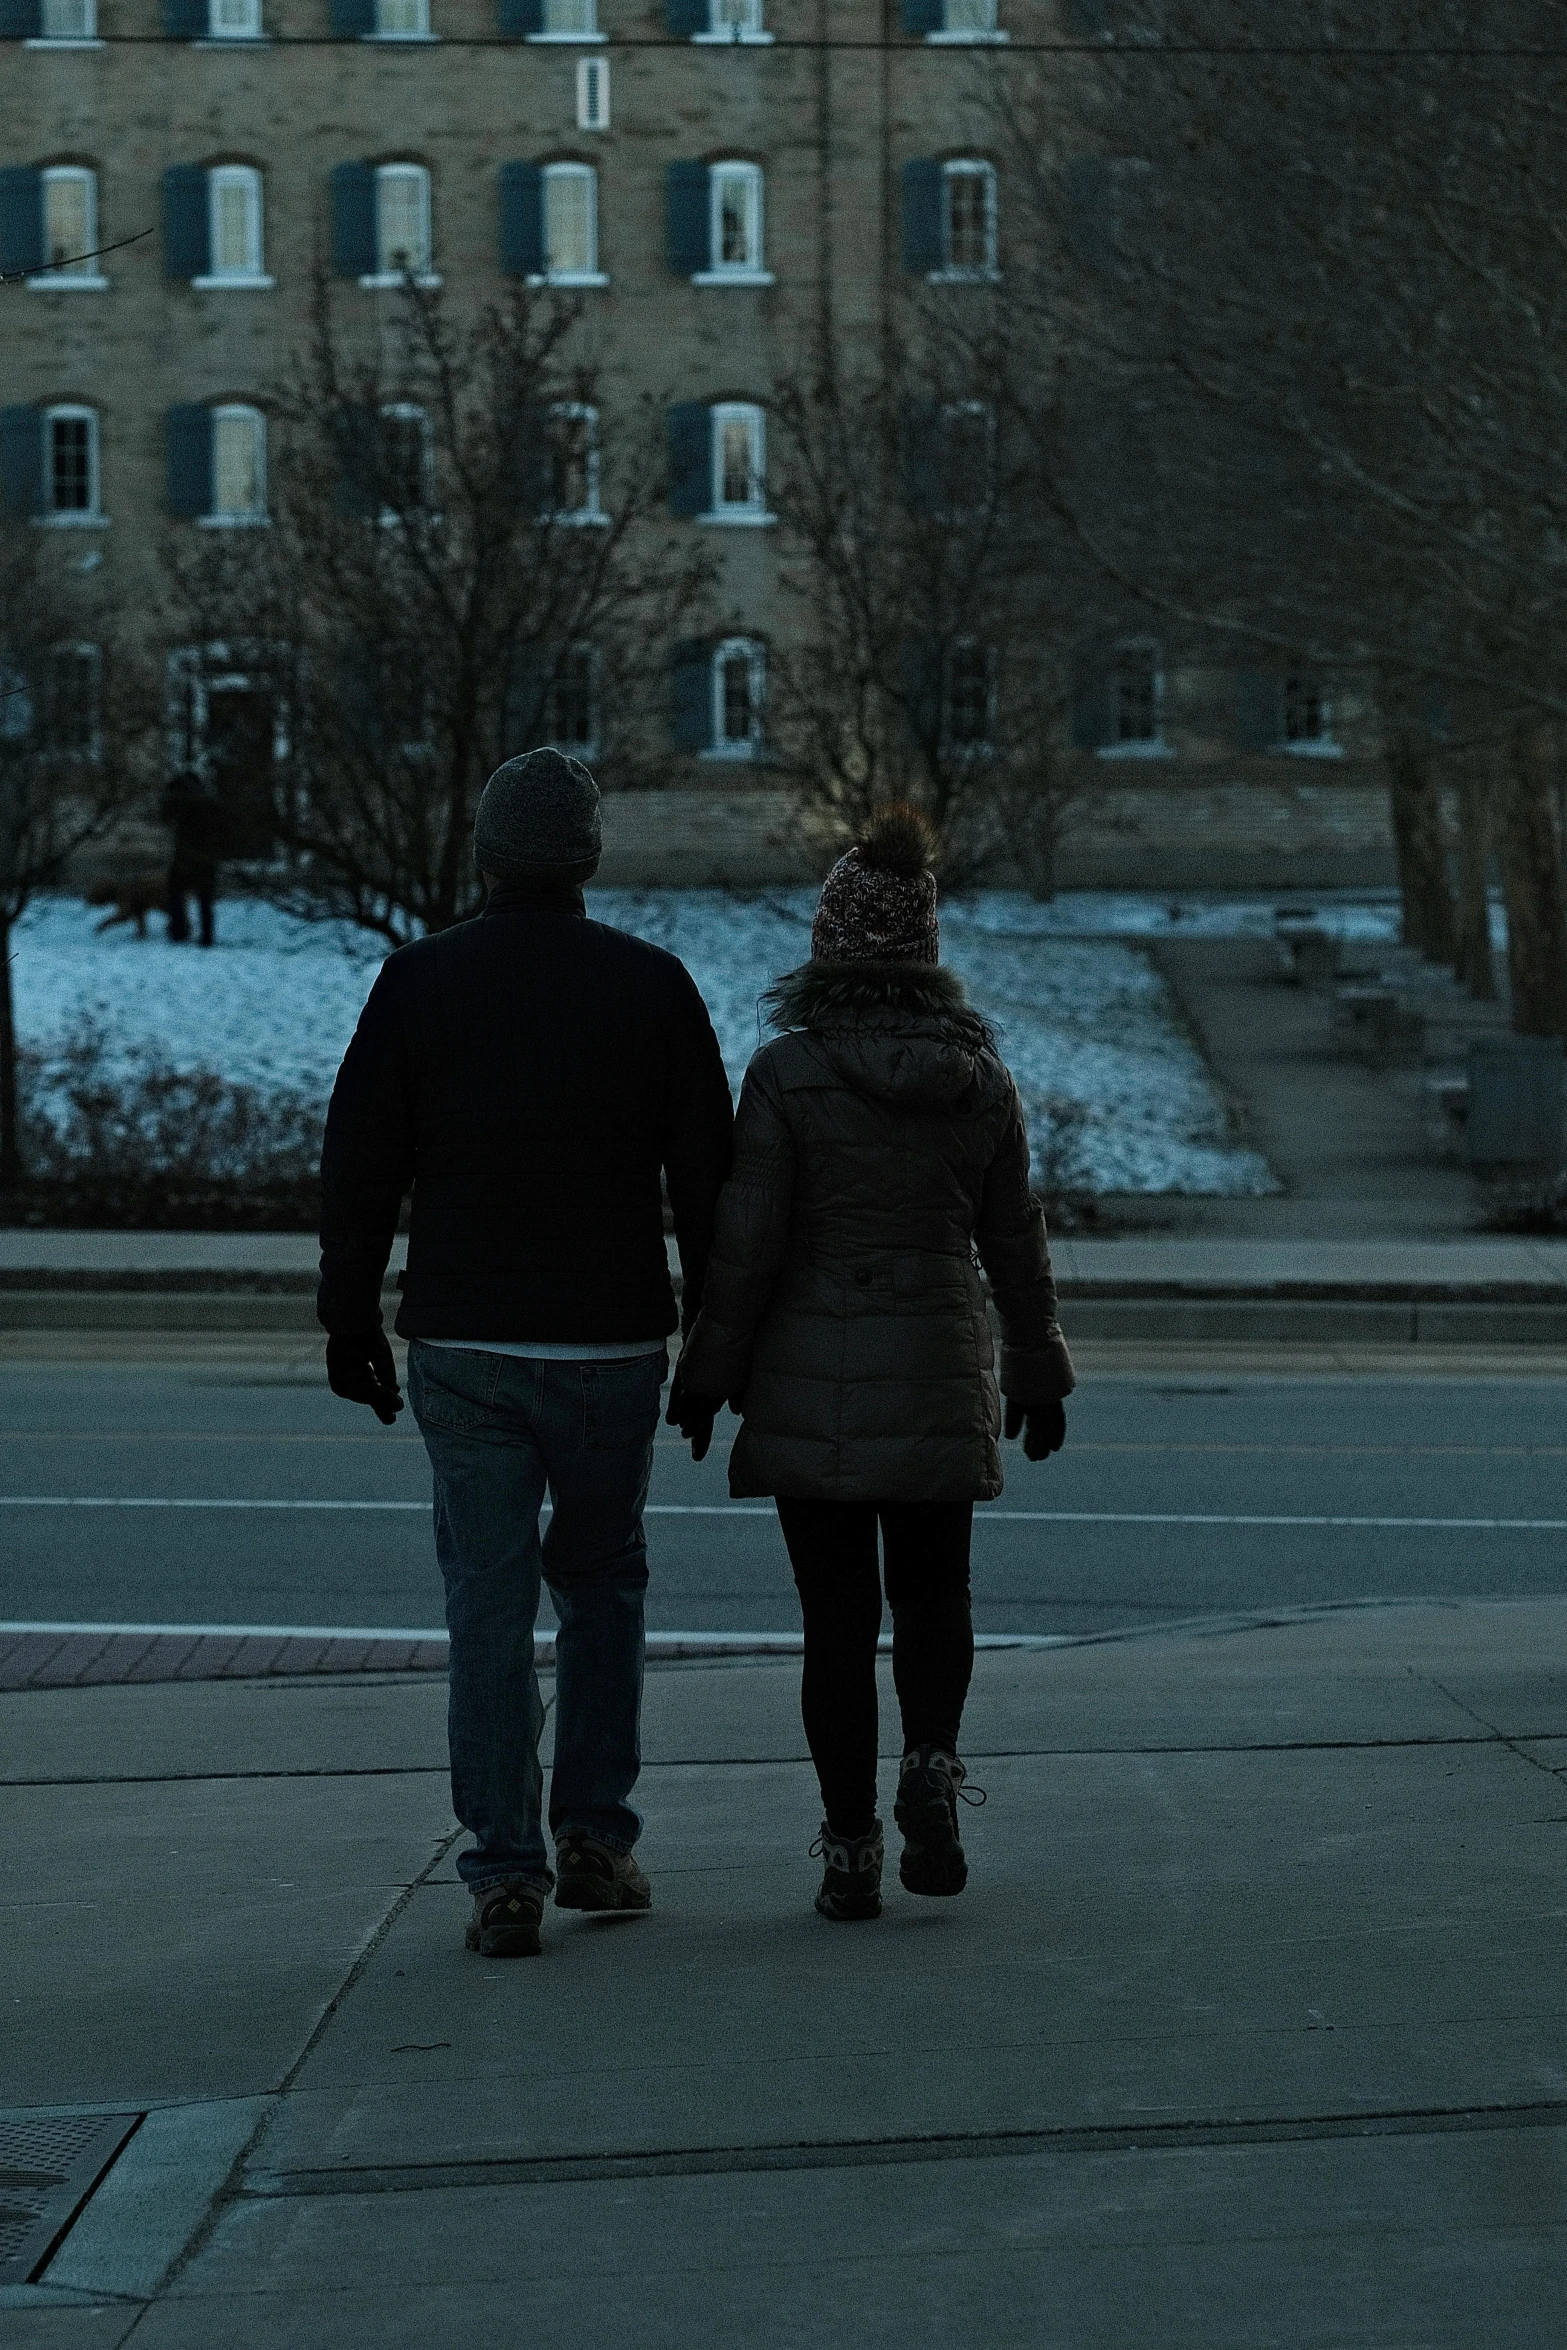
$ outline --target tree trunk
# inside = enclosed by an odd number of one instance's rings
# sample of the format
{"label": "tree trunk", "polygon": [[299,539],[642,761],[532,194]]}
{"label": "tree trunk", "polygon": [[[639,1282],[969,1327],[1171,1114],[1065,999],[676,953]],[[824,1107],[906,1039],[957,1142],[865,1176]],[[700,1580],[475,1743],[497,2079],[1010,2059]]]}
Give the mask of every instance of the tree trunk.
{"label": "tree trunk", "polygon": [[1458,978],[1473,998],[1493,1001],[1497,992],[1490,933],[1489,902],[1489,862],[1491,819],[1491,777],[1484,760],[1479,760],[1465,771],[1459,786],[1459,839],[1460,853],[1456,969]]}
{"label": "tree trunk", "polygon": [[1513,1028],[1520,1033],[1567,1037],[1567,917],[1564,913],[1561,850],[1553,804],[1557,745],[1550,725],[1533,721],[1518,729],[1511,744],[1498,827],[1500,860],[1507,917]]}
{"label": "tree trunk", "polygon": [[0,918],[0,1192],[19,1184],[22,1173],[20,1142],[16,1044],[12,982],[11,931],[9,922]]}
{"label": "tree trunk", "polygon": [[1387,753],[1393,826],[1402,903],[1402,939],[1431,961],[1453,963],[1456,955],[1456,925],[1439,796],[1426,749],[1413,733],[1403,729],[1392,734]]}

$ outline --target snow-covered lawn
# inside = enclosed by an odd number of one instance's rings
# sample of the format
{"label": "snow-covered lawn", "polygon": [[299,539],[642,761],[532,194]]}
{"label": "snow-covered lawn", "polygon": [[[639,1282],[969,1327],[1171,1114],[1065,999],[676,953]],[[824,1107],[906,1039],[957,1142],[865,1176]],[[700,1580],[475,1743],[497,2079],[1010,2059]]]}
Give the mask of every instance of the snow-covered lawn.
{"label": "snow-covered lawn", "polygon": [[[1162,981],[1127,936],[1271,932],[1275,901],[1185,901],[1191,912],[1171,915],[1172,900],[1073,896],[1044,907],[1019,894],[992,892],[942,904],[943,957],[962,973],[979,1008],[996,1023],[1025,1101],[1037,1156],[1063,1131],[1070,1142],[1070,1176],[1100,1190],[1252,1195],[1275,1188],[1264,1161],[1229,1138],[1223,1104],[1175,1015]],[[21,1042],[48,1055],[86,1018],[101,1028],[112,1056],[155,1055],[182,1068],[209,1066],[233,1081],[324,1097],[381,955],[376,941],[332,925],[307,925],[254,902],[228,900],[219,907],[219,945],[210,953],[117,929],[98,937],[95,914],[75,900],[41,900],[14,934],[16,1004]],[[589,890],[589,912],[668,947],[686,962],[708,1002],[735,1089],[762,1034],[757,998],[773,979],[807,959],[814,890],[784,891],[746,902],[715,891],[627,891]],[[1391,911],[1363,902],[1334,911],[1357,936],[1382,936]],[[1061,1102],[1080,1104],[1080,1122],[1059,1123]]]}

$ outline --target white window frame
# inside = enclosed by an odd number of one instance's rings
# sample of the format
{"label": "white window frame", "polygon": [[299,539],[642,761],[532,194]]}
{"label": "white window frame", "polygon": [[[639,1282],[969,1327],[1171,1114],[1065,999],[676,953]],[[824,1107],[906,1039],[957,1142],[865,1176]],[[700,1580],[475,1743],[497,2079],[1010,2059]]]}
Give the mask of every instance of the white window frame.
{"label": "white window frame", "polygon": [[83,30],[69,33],[41,30],[38,35],[29,37],[23,44],[28,49],[95,49],[103,46],[97,27],[97,0],[80,0]]}
{"label": "white window frame", "polygon": [[[415,0],[415,26],[411,29],[382,29],[378,22],[364,38],[369,41],[391,45],[432,42],[439,38],[430,29],[429,0]],[[380,0],[374,0],[377,17],[380,9]]]}
{"label": "white window frame", "polygon": [[582,57],[576,63],[576,120],[578,129],[592,133],[606,132],[611,126],[611,96],[610,63],[607,57]]}
{"label": "white window frame", "polygon": [[[229,690],[249,690],[256,681],[250,673],[258,658],[263,666],[287,654],[286,646],[251,640],[231,644],[221,641],[172,647],[166,655],[164,704],[167,753],[170,768],[193,767],[205,775],[208,771],[210,706],[214,696]],[[291,750],[291,711],[285,693],[279,692],[273,705],[273,764],[286,760]]]}
{"label": "white window frame", "polygon": [[[766,677],[765,647],[757,640],[735,636],[721,641],[712,652],[710,667],[709,747],[700,756],[714,762],[749,762],[761,757],[763,737],[762,716]],[[751,733],[743,740],[724,736],[725,668],[730,660],[744,657],[750,668]]]}
{"label": "white window frame", "polygon": [[[98,245],[97,204],[97,172],[90,167],[74,165],[47,166],[40,175],[43,186],[41,198],[46,234],[48,218],[48,187],[68,182],[84,186],[86,191],[84,210],[85,230],[82,252],[89,253]],[[74,270],[56,267],[27,278],[27,290],[38,292],[101,291],[108,289],[109,281],[96,267]]]}
{"label": "white window frame", "polygon": [[[429,266],[433,256],[433,210],[431,176],[427,167],[414,162],[396,160],[377,166],[375,170],[375,230],[378,265],[382,259],[381,187],[394,176],[415,179],[421,188],[421,234],[425,258],[424,266],[413,271],[413,283],[425,289],[440,287],[442,277]],[[403,270],[378,266],[377,270],[359,278],[360,287],[372,290],[398,289],[404,282]]]}
{"label": "white window frame", "polygon": [[52,500],[54,471],[53,426],[57,421],[86,420],[89,428],[87,437],[88,457],[89,505],[83,509],[57,509],[50,505],[37,519],[46,528],[103,528],[108,525],[101,504],[100,423],[96,409],[80,403],[57,403],[43,411],[41,419],[44,492]]}
{"label": "white window frame", "polygon": [[[1286,676],[1281,684],[1281,736],[1275,748],[1286,756],[1308,759],[1338,759],[1344,756],[1343,746],[1333,732],[1334,705],[1318,678],[1305,675],[1293,677]],[[1288,732],[1291,686],[1315,694],[1319,706],[1320,731],[1314,736],[1291,739]]]}
{"label": "white window frame", "polygon": [[[434,477],[434,454],[432,429],[428,410],[418,402],[392,401],[381,404],[378,413],[380,418],[416,422],[419,428],[421,500],[416,511],[422,519],[433,522],[441,519],[433,505]],[[378,518],[381,528],[399,528],[405,518],[393,507],[382,507]]]}
{"label": "white window frame", "polygon": [[222,0],[208,0],[208,27],[205,40],[225,46],[237,42],[257,42],[266,39],[263,27],[262,0],[243,0],[245,22],[243,26],[226,26],[218,19]]}
{"label": "white window frame", "polygon": [[1157,640],[1146,637],[1122,639],[1116,646],[1110,681],[1112,728],[1119,722],[1119,666],[1124,656],[1133,653],[1151,656],[1154,731],[1151,737],[1122,739],[1116,734],[1095,754],[1102,759],[1163,759],[1174,755],[1165,737],[1165,674],[1161,646]]}
{"label": "white window frame", "polygon": [[[553,747],[590,765],[598,758],[602,738],[601,683],[601,665],[598,648],[585,639],[566,648],[571,656],[586,655],[588,668],[589,734],[584,742],[565,743],[552,733],[550,740]],[[558,690],[558,681],[553,681],[549,690],[552,697]],[[552,718],[557,714],[552,710],[548,715]]]}
{"label": "white window frame", "polygon": [[[692,42],[707,45],[771,45],[776,37],[763,26],[763,0],[709,0],[709,27],[691,36]],[[722,20],[721,11],[726,5],[743,11],[743,20]]]}
{"label": "white window frame", "polygon": [[[974,514],[990,500],[995,483],[997,422],[994,404],[981,398],[946,402],[939,411],[942,434],[940,462],[942,468],[941,510],[950,515]],[[984,474],[977,496],[972,499],[952,496],[952,444],[950,432],[960,419],[978,417],[984,420]]]}
{"label": "white window frame", "polygon": [[248,264],[245,268],[231,271],[215,268],[191,281],[195,290],[264,290],[273,288],[275,280],[266,273],[264,255],[264,175],[255,167],[238,163],[212,166],[207,173],[208,229],[209,260],[217,254],[221,190],[239,188],[246,198]]}
{"label": "white window frame", "polygon": [[[51,667],[63,655],[84,658],[93,675],[93,723],[87,744],[81,749],[69,751],[59,755],[80,760],[88,764],[98,764],[102,757],[102,710],[103,656],[100,644],[85,640],[62,640],[49,647],[47,657]],[[49,699],[53,698],[54,680],[51,674],[47,689]]]}
{"label": "white window frame", "polygon": [[[747,402],[717,402],[709,408],[710,458],[709,507],[698,519],[704,524],[728,527],[772,527],[777,517],[768,510],[766,498],[766,412],[759,404]],[[752,497],[743,504],[725,502],[723,495],[723,446],[725,426],[743,424],[749,436]]]}
{"label": "white window frame", "polygon": [[[942,166],[941,230],[943,257],[941,268],[933,274],[937,282],[965,283],[991,283],[999,279],[999,221],[998,180],[995,165],[982,157],[965,157],[946,160]],[[987,259],[981,264],[956,263],[951,259],[952,235],[951,205],[953,183],[960,179],[979,179],[985,187],[985,242]]]}
{"label": "white window frame", "polygon": [[548,519],[555,524],[574,527],[607,525],[609,519],[600,502],[600,462],[599,409],[590,403],[566,401],[550,404],[549,415],[552,425],[557,421],[572,420],[586,425],[583,450],[585,503],[573,508],[548,507]]}
{"label": "white window frame", "polygon": [[943,0],[943,26],[925,36],[929,45],[947,46],[999,45],[1007,43],[1009,36],[996,22],[999,12],[997,0],[988,0],[989,25],[981,27],[953,25],[950,21],[955,0]]}
{"label": "white window frame", "polygon": [[[544,28],[525,37],[529,42],[541,44],[568,44],[577,45],[602,43],[608,38],[597,26],[597,0],[576,0],[592,29],[560,29],[549,26],[547,20],[550,13],[551,0],[544,0],[543,11],[546,21]],[[562,5],[569,7],[573,0],[562,0]]]}
{"label": "white window frame", "polygon": [[[543,165],[541,176],[542,226],[546,266],[542,274],[529,279],[532,284],[584,288],[606,287],[611,281],[598,265],[598,174],[596,166],[573,160],[562,160]],[[585,270],[555,270],[549,263],[549,234],[550,190],[569,179],[586,181],[589,190],[587,208],[591,267]]]}
{"label": "white window frame", "polygon": [[[709,221],[708,242],[710,266],[690,280],[695,286],[772,285],[775,277],[765,266],[765,178],[762,166],[747,159],[719,159],[708,166]],[[748,240],[753,258],[745,263],[725,263],[716,258],[722,250],[723,185],[727,181],[739,181],[745,185],[749,235]]]}
{"label": "white window frame", "polygon": [[267,508],[267,446],[266,419],[263,411],[249,403],[220,403],[210,409],[213,434],[213,454],[212,475],[214,501],[216,496],[217,470],[216,436],[220,421],[244,420],[251,425],[255,436],[256,456],[255,471],[260,503],[250,511],[220,511],[215,504],[209,513],[197,519],[201,527],[212,529],[243,529],[269,526],[270,518]]}

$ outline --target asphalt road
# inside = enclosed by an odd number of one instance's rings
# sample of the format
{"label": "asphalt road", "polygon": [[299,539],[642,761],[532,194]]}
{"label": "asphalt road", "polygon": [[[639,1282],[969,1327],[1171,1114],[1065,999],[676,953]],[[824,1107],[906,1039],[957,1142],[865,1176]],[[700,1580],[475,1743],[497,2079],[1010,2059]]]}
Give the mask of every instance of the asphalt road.
{"label": "asphalt road", "polygon": [[[1050,1464],[1032,1465],[1007,1446],[1007,1493],[979,1515],[973,1551],[977,1625],[988,1632],[1081,1633],[1272,1607],[1366,1599],[1557,1594],[1567,1585],[1567,1416],[1560,1376],[1415,1377],[1370,1367],[1362,1374],[1267,1371],[1090,1373],[1069,1408],[1069,1449]],[[407,1414],[392,1433],[329,1394],[312,1368],[266,1363],[225,1367],[199,1361],[0,1363],[0,1619],[31,1621],[422,1627],[441,1623],[423,1450]],[[799,1625],[782,1545],[769,1507],[727,1503],[726,1424],[701,1468],[672,1434],[659,1442],[652,1490],[650,1626],[666,1630],[794,1630]],[[298,1503],[404,1505],[315,1508]]]}

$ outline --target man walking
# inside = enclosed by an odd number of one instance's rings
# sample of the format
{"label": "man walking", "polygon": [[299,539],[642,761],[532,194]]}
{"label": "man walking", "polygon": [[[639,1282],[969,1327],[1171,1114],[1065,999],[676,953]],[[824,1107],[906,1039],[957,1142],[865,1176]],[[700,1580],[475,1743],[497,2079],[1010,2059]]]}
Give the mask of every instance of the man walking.
{"label": "man walking", "polygon": [[[537,1953],[545,1894],[567,1909],[647,1909],[652,1891],[631,1852],[642,1822],[628,1801],[638,1775],[646,1551],[642,1520],[675,1305],[663,1235],[660,1172],[665,1178],[683,1272],[685,1325],[698,1311],[717,1195],[729,1165],[732,1110],[717,1040],[693,980],[672,954],[587,919],[581,889],[600,859],[599,791],[581,763],[546,748],[506,762],[489,780],[476,813],[474,852],[490,891],[483,915],[393,953],[376,979],[334,1086],[324,1141],[320,1316],[332,1391],[392,1422],[403,1406],[378,1301],[404,1195],[414,1200],[397,1330],[409,1340],[409,1393],[433,1468],[436,1541],[451,1643],[449,1729],[454,1812],[474,1838],[457,1863],[474,1901],[467,1946],[491,1957]],[[541,1825],[540,1704],[533,1637],[542,1574],[558,1614],[551,1872]],[[541,1542],[538,1520],[547,1492],[554,1506]]]}

